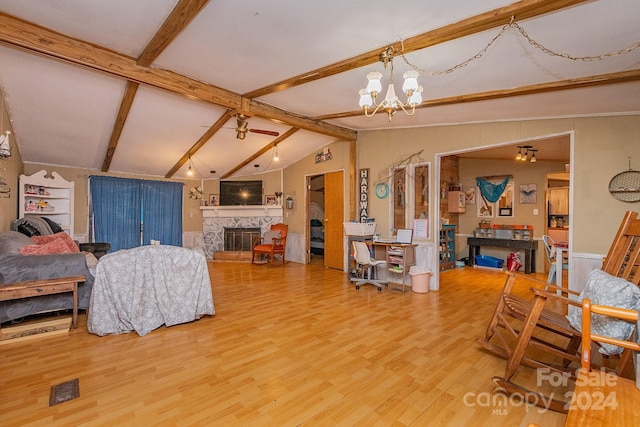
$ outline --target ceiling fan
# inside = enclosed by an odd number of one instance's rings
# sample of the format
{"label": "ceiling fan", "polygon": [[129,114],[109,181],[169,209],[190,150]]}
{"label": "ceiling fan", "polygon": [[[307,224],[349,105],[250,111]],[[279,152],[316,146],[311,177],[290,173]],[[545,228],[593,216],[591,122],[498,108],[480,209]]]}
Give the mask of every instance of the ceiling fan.
{"label": "ceiling fan", "polygon": [[248,128],[248,122],[247,117],[243,114],[240,113],[236,115],[237,125],[235,129],[236,133],[236,137],[241,140],[245,139],[247,132],[251,132],[261,134],[268,135],[276,137],[279,136],[279,132],[259,129]]}

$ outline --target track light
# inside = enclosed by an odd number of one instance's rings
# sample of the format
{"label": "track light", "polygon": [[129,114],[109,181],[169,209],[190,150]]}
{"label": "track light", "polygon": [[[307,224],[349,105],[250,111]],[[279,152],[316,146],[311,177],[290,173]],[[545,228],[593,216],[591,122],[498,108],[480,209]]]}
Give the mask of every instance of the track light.
{"label": "track light", "polygon": [[535,163],[537,160],[536,155],[537,149],[533,149],[533,146],[529,145],[524,145],[522,146],[517,146],[518,148],[518,152],[515,158],[516,160],[525,161],[531,156],[530,158],[530,162]]}

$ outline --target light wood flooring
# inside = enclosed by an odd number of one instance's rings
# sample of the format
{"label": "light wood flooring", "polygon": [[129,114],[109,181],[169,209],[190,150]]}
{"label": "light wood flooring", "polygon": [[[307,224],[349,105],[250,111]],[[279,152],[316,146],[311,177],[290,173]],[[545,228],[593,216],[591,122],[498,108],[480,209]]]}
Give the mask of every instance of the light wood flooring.
{"label": "light wood flooring", "polygon": [[[504,374],[505,361],[483,350],[475,341],[484,331],[505,277],[502,273],[485,269],[466,267],[441,273],[441,291],[424,294],[387,289],[380,292],[368,284],[355,291],[344,273],[312,265],[292,264],[270,266],[241,263],[213,262],[209,264],[216,314],[191,323],[168,328],[162,327],[141,338],[135,333],[101,338],[87,333],[85,315],[81,313],[79,327],[68,334],[0,347],[0,426],[138,426],[142,425],[215,426],[525,426],[532,421],[542,426],[563,426],[565,415],[516,404],[498,408],[490,403],[494,387],[490,377]],[[81,397],[49,408],[49,394],[51,386],[77,378]]]}

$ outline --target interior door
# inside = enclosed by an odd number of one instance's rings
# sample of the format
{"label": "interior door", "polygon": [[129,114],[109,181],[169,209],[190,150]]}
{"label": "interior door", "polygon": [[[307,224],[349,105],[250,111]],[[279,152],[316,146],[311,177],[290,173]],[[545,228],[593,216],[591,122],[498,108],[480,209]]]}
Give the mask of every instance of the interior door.
{"label": "interior door", "polygon": [[324,266],[330,268],[342,270],[344,266],[343,237],[344,207],[344,179],[342,171],[325,173],[325,193],[324,256]]}

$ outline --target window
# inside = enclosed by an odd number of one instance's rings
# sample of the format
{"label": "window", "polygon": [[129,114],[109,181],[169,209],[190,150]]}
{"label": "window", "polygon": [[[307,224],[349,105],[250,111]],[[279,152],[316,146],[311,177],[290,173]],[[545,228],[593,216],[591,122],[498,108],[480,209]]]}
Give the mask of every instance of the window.
{"label": "window", "polygon": [[[499,197],[495,202],[491,202],[486,195],[482,193],[480,186],[477,187],[477,217],[514,217],[514,184],[512,179],[509,179]],[[504,183],[504,178],[487,179],[486,181],[490,188],[492,185],[497,187]]]}
{"label": "window", "polygon": [[111,243],[111,252],[135,247],[145,244],[149,244],[150,240],[159,240],[162,244],[178,246],[182,246],[182,211],[183,183],[120,178],[103,176],[91,176],[89,181],[90,189],[90,209],[95,241]]}

